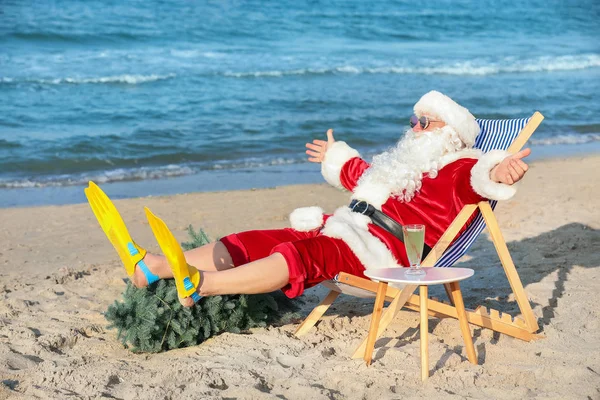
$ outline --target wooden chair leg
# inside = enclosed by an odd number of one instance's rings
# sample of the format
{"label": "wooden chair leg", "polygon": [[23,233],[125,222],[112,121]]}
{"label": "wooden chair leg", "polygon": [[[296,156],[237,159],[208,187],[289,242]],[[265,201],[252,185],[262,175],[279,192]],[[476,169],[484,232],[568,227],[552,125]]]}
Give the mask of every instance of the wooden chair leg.
{"label": "wooden chair leg", "polygon": [[295,336],[299,337],[305,334],[316,324],[331,305],[340,294],[340,292],[335,291],[331,290],[324,299],[320,302],[300,325],[295,332]]}
{"label": "wooden chair leg", "polygon": [[449,284],[444,284],[444,286],[446,293],[451,305],[455,305],[454,304],[451,287],[450,286]]}
{"label": "wooden chair leg", "polygon": [[364,359],[368,367],[371,363],[372,359],[372,354],[374,349],[374,345],[377,337],[377,333],[381,316],[385,298],[386,291],[388,286],[387,282],[379,282],[374,308],[373,312],[368,336],[367,341],[367,345],[366,350],[364,354]]}
{"label": "wooden chair leg", "polygon": [[459,284],[458,282],[451,282],[450,286],[452,293],[453,300],[454,300],[461,331],[465,345],[468,360],[473,364],[477,364],[477,358],[468,322],[463,299]]}
{"label": "wooden chair leg", "polygon": [[530,332],[535,332],[539,330],[538,322],[533,312],[528,298],[509,252],[505,241],[501,232],[494,214],[489,203],[485,201],[479,203],[480,210],[484,219],[502,265],[516,299],[517,303]]}

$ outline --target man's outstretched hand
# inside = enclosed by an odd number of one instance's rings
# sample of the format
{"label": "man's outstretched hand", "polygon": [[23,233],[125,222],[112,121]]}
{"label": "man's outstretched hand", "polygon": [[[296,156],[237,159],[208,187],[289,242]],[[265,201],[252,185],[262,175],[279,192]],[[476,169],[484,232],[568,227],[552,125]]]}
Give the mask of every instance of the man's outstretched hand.
{"label": "man's outstretched hand", "polygon": [[308,161],[318,163],[320,163],[324,160],[325,154],[335,141],[333,135],[333,129],[329,129],[327,132],[327,141],[315,139],[312,143],[306,143],[307,148],[306,153],[309,157],[308,156]]}
{"label": "man's outstretched hand", "polygon": [[528,169],[528,166],[522,159],[530,155],[531,150],[528,148],[505,158],[491,170],[490,175],[491,180],[495,182],[511,185],[521,180]]}

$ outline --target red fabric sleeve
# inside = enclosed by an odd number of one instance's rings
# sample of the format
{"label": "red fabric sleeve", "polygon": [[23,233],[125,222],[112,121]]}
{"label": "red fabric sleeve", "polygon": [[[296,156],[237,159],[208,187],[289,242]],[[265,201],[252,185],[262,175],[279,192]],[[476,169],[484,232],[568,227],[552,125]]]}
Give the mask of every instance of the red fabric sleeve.
{"label": "red fabric sleeve", "polygon": [[347,190],[352,191],[356,186],[359,179],[367,168],[370,166],[367,162],[362,159],[358,157],[354,157],[346,162],[343,166],[340,173],[340,181]]}
{"label": "red fabric sleeve", "polygon": [[454,192],[454,198],[458,199],[458,203],[463,204],[475,204],[486,199],[474,191],[474,190],[471,184],[471,170],[478,160],[470,158],[463,158],[447,166],[448,167],[452,168],[452,179],[453,183],[452,187]]}

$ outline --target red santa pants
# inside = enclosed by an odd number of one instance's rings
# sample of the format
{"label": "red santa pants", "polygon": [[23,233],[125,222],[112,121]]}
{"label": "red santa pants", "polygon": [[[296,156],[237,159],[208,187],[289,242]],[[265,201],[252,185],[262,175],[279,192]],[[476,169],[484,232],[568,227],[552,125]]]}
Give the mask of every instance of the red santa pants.
{"label": "red santa pants", "polygon": [[232,234],[220,239],[227,249],[236,267],[264,258],[274,253],[281,253],[286,260],[289,272],[289,283],[281,289],[290,298],[296,297],[302,294],[304,290],[325,280],[332,279],[340,272],[346,272],[363,277],[364,267],[345,242],[341,240],[322,235],[320,230],[303,232],[288,228],[276,230],[255,230]]}

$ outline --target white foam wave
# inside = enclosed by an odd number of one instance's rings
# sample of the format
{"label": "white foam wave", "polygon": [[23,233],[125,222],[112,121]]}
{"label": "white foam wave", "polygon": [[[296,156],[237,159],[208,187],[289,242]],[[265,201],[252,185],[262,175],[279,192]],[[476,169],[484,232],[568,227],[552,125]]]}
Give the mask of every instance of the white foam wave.
{"label": "white foam wave", "polygon": [[[301,75],[315,73],[319,73],[309,69],[297,69],[299,70],[279,71],[268,71],[246,72],[230,72],[230,71],[223,73],[224,76],[229,77],[241,78],[250,77],[279,77],[289,75]],[[321,73],[324,73],[328,70],[323,69]]]}
{"label": "white foam wave", "polygon": [[169,165],[164,167],[150,168],[144,167],[136,169],[117,169],[93,174],[64,175],[48,177],[41,177],[37,179],[0,180],[0,188],[24,188],[47,187],[55,187],[79,185],[85,184],[91,180],[98,183],[103,183],[129,181],[159,179],[193,174],[195,170],[188,166]]}
{"label": "white foam wave", "polygon": [[226,57],[226,55],[225,53],[213,52],[209,52],[211,51],[202,53],[202,57],[203,56],[207,58],[221,58]]}
{"label": "white foam wave", "polygon": [[537,145],[544,146],[549,145],[572,144],[582,144],[600,141],[600,134],[594,133],[588,134],[573,134],[561,135],[545,138],[530,139],[530,143],[533,145]]}
{"label": "white foam wave", "polygon": [[204,164],[180,165],[170,165],[159,167],[144,167],[132,169],[124,169],[120,168],[112,170],[95,173],[86,173],[45,177],[12,180],[8,179],[0,179],[0,189],[5,188],[22,188],[55,187],[82,185],[91,180],[98,183],[104,183],[160,179],[194,174],[203,169],[224,170],[234,170],[260,168],[269,166],[288,165],[303,161],[303,158],[279,158],[269,159],[251,158],[237,161],[230,160],[217,162],[211,165]]}
{"label": "white foam wave", "polygon": [[[148,75],[136,75],[125,74],[121,75],[109,76],[90,78],[78,78],[73,77],[49,79],[26,79],[20,80],[25,82],[47,84],[53,85],[68,84],[104,84],[117,83],[133,85],[169,79],[176,77],[176,74],[158,75],[154,74]],[[0,82],[5,83],[11,83],[21,81],[17,78],[1,77]]]}
{"label": "white foam wave", "polygon": [[258,159],[246,159],[239,162],[225,161],[215,163],[211,168],[216,170],[231,169],[257,168],[269,166],[288,165],[300,162],[303,159],[295,158],[275,158],[270,160]]}
{"label": "white foam wave", "polygon": [[351,65],[346,65],[327,68],[308,68],[288,70],[278,70],[243,72],[234,72],[230,71],[223,73],[224,76],[237,78],[256,77],[278,77],[294,75],[350,74],[400,74],[449,75],[490,75],[506,73],[520,73],[566,71],[600,67],[600,54],[585,54],[583,55],[570,55],[554,57],[546,56],[528,60],[518,60],[509,58],[496,62],[464,61],[445,64],[441,63],[437,66],[394,66],[372,67],[359,67]]}
{"label": "white foam wave", "polygon": [[219,58],[223,58],[227,55],[225,53],[215,52],[210,51],[192,50],[170,50],[170,54],[175,57],[190,59],[191,58],[197,58],[201,57],[215,59]]}
{"label": "white foam wave", "polygon": [[110,76],[94,78],[63,78],[41,81],[39,82],[45,83],[60,84],[64,83],[75,84],[94,84],[117,83],[121,83],[134,85],[149,82],[164,80],[174,78],[177,74],[159,75],[135,75],[123,74],[125,75]]}

